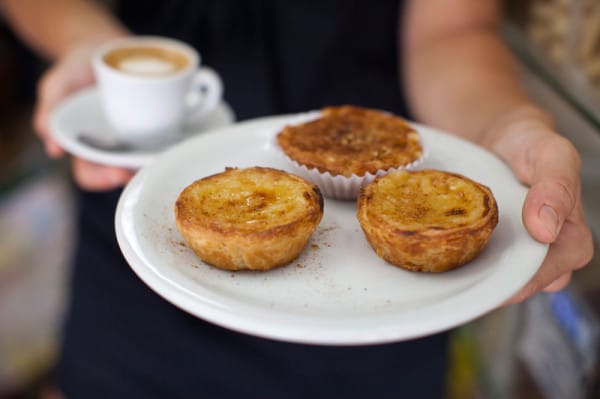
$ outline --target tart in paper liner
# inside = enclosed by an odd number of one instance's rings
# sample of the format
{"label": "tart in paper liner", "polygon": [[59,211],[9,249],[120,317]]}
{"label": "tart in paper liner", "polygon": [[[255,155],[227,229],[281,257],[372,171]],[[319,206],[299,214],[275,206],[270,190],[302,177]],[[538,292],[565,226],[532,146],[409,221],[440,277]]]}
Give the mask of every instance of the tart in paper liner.
{"label": "tart in paper liner", "polygon": [[282,149],[279,145],[277,139],[278,134],[285,126],[296,125],[312,121],[321,117],[321,111],[311,111],[299,115],[276,129],[272,137],[272,144],[276,151],[285,161],[289,166],[291,172],[296,174],[301,177],[314,183],[318,186],[324,196],[334,199],[345,200],[353,200],[357,198],[360,188],[372,182],[376,177],[400,170],[410,170],[415,168],[422,163],[428,155],[428,151],[422,135],[413,127],[414,131],[419,135],[419,140],[422,150],[421,156],[408,164],[400,165],[373,173],[368,172],[361,176],[353,174],[349,177],[342,175],[333,175],[329,172],[321,172],[316,168],[309,168],[290,158]]}

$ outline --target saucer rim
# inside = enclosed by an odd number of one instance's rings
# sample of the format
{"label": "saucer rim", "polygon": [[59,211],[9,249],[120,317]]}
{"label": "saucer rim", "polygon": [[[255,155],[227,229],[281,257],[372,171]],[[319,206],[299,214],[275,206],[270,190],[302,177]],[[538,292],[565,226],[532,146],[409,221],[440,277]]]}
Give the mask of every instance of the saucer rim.
{"label": "saucer rim", "polygon": [[[104,150],[87,145],[78,140],[76,131],[78,127],[65,127],[65,120],[75,107],[82,107],[83,101],[98,101],[98,86],[92,85],[73,93],[61,102],[52,112],[50,120],[50,133],[53,139],[68,153],[92,162],[109,166],[121,167],[131,169],[139,169],[150,163],[156,155],[170,147],[198,133],[207,131],[220,126],[233,123],[236,119],[235,114],[227,102],[222,100],[214,111],[208,114],[206,118],[209,118],[217,112],[224,112],[228,121],[206,129],[190,129],[182,138],[156,150],[112,151]],[[102,114],[99,118],[106,119]],[[91,112],[101,112],[99,109]]]}

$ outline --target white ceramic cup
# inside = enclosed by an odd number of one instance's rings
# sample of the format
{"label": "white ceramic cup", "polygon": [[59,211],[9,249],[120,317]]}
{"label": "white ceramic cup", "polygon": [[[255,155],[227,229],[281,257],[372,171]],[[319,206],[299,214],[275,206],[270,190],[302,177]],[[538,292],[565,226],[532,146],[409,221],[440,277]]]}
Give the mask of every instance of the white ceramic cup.
{"label": "white ceramic cup", "polygon": [[[135,36],[112,41],[100,47],[93,57],[92,62],[104,112],[118,139],[142,147],[153,146],[162,142],[173,140],[175,136],[181,132],[183,125],[199,121],[215,108],[221,102],[223,91],[222,82],[218,74],[210,68],[201,65],[200,55],[194,48],[180,41],[168,38],[149,36]],[[123,51],[130,52],[129,56],[117,57],[118,65],[115,60],[115,54],[129,54]],[[157,57],[161,52],[174,57],[169,58]]]}

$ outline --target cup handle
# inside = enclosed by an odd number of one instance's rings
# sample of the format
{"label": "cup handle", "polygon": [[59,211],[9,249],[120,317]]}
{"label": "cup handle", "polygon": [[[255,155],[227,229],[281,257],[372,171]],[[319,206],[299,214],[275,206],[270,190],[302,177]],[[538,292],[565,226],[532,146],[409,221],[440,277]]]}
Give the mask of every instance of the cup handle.
{"label": "cup handle", "polygon": [[223,93],[223,84],[219,75],[212,69],[208,67],[201,67],[195,74],[192,83],[191,89],[188,94],[186,108],[186,123],[192,123],[201,119],[214,109],[221,101]]}

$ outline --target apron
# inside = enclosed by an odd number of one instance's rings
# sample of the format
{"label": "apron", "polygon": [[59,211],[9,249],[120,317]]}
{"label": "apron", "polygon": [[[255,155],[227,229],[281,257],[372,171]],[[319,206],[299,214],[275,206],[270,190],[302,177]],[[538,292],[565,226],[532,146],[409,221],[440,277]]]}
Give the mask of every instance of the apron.
{"label": "apron", "polygon": [[[57,381],[67,398],[442,398],[447,356],[447,334],[439,334],[420,339],[392,344],[350,347],[319,346],[285,343],[241,334],[207,323],[180,310],[164,300],[138,279],[123,259],[116,241],[113,222],[119,191],[105,193],[79,192],[79,238],[72,276],[70,302],[64,328],[62,350],[57,369]],[[186,41],[199,50],[204,64],[218,71],[225,84],[225,100],[231,105],[239,120],[269,115],[307,111],[329,105],[352,104],[382,109],[409,117],[398,80],[398,19],[402,4],[392,0],[238,0],[169,0],[118,1],[117,15],[134,33],[170,36]]]}

